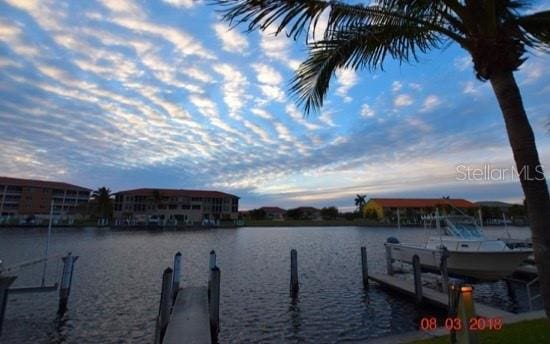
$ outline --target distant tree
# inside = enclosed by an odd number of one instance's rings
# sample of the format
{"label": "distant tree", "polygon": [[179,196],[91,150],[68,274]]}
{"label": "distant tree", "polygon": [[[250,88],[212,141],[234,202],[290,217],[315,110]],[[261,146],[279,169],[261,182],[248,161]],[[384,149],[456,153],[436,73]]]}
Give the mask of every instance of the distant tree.
{"label": "distant tree", "polygon": [[104,218],[108,218],[112,216],[113,207],[112,206],[112,194],[110,189],[104,186],[99,188],[92,193],[92,199],[96,205],[96,213],[99,217]]}
{"label": "distant tree", "polygon": [[263,220],[266,218],[266,214],[265,210],[261,209],[254,209],[250,211],[249,210],[249,215],[252,220]]}
{"label": "distant tree", "polygon": [[321,218],[322,216],[323,220],[327,220],[334,219],[338,217],[339,213],[337,208],[333,206],[329,207],[325,207],[320,210]]}
{"label": "distant tree", "polygon": [[358,211],[361,212],[362,212],[363,207],[366,203],[366,199],[367,195],[363,195],[357,194],[355,200],[355,206],[356,206]]}
{"label": "distant tree", "polygon": [[523,205],[513,204],[508,210],[508,216],[511,217],[519,217],[524,216],[527,214]]}
{"label": "distant tree", "polygon": [[287,218],[297,220],[301,219],[302,215],[302,212],[297,208],[293,209],[288,209],[286,213]]}

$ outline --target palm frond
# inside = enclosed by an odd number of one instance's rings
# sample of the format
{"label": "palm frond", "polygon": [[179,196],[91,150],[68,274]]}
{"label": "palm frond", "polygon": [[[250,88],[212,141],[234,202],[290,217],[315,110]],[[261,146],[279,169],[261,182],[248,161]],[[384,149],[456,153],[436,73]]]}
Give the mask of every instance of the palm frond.
{"label": "palm frond", "polygon": [[237,25],[248,22],[248,32],[258,29],[264,30],[268,27],[274,27],[276,36],[284,30],[289,37],[296,38],[304,33],[309,34],[309,30],[315,30],[321,15],[325,10],[330,8],[327,30],[344,30],[362,25],[420,25],[443,34],[460,43],[462,39],[456,28],[452,26],[442,14],[449,13],[448,7],[438,0],[385,0],[373,5],[350,4],[339,1],[309,0],[298,1],[288,0],[211,0],[210,3],[221,6],[224,20],[229,21],[231,25]]}
{"label": "palm frond", "polygon": [[431,48],[437,47],[441,44],[441,40],[437,34],[422,27],[414,25],[406,26],[401,25],[397,27],[389,25],[380,26],[365,26],[349,27],[344,30],[332,31],[327,34],[329,38],[308,44],[309,56],[299,67],[292,82],[291,91],[297,99],[298,103],[303,106],[306,114],[313,110],[317,110],[322,106],[329,87],[330,80],[338,68],[360,69],[364,68],[371,69],[382,68],[387,55],[402,62],[417,60],[417,54],[420,52],[424,53]]}
{"label": "palm frond", "polygon": [[550,11],[541,11],[533,14],[522,16],[517,19],[517,24],[530,36],[535,39],[534,40],[531,45],[539,45],[541,44],[546,45],[550,44]]}

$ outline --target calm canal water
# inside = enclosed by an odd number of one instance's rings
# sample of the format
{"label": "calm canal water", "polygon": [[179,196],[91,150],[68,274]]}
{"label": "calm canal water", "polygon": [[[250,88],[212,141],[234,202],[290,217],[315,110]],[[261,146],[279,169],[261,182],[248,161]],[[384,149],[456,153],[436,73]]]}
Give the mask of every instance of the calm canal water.
{"label": "calm canal water", "polygon": [[[365,292],[361,286],[360,246],[367,246],[370,271],[385,272],[383,241],[389,236],[398,236],[404,241],[418,241],[424,238],[424,229],[409,228],[398,230],[390,228],[329,227],[308,227],[304,228],[243,228],[177,232],[117,231],[98,229],[54,229],[50,253],[64,253],[71,251],[80,257],[76,264],[68,312],[62,320],[56,322],[57,293],[26,294],[10,295],[1,343],[149,343],[153,341],[155,320],[158,310],[161,275],[164,268],[171,265],[174,253],[181,250],[183,265],[182,285],[206,285],[209,250],[216,249],[221,275],[221,343],[316,343],[365,342],[369,339],[416,329],[420,317],[427,315],[444,315],[436,309],[419,309],[408,300],[374,287]],[[46,229],[0,229],[0,257],[6,266],[42,257],[45,245]],[[508,309],[518,309],[517,303],[508,298],[504,282],[477,287],[478,298]],[[298,299],[293,302],[289,296],[289,252],[291,248],[297,249],[301,289]],[[15,286],[40,284],[41,265],[22,270]],[[530,237],[528,228],[511,228],[512,236],[520,238]],[[486,229],[488,236],[497,237],[503,234],[502,228]],[[48,268],[48,279],[53,282],[57,266],[51,263]]]}

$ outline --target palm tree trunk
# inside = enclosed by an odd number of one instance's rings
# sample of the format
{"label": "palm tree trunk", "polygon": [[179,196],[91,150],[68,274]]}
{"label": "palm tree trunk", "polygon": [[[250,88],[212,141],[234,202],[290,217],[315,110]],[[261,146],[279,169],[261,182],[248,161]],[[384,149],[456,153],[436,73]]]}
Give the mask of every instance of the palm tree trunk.
{"label": "palm tree trunk", "polygon": [[506,128],[516,164],[517,169],[526,200],[535,256],[540,282],[540,287],[546,314],[550,319],[550,200],[548,188],[536,149],[535,138],[524,109],[519,89],[516,83],[512,72],[501,72],[491,77],[490,81],[504,117]]}

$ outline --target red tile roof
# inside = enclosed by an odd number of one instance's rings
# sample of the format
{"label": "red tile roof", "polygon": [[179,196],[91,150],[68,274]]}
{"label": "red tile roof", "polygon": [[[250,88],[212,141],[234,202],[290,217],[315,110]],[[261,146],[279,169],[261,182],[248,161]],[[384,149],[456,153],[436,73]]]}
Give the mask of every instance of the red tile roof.
{"label": "red tile roof", "polygon": [[37,180],[25,179],[6,177],[0,177],[0,185],[9,185],[25,187],[49,188],[56,189],[68,189],[82,191],[92,191],[91,189],[75,185],[62,182],[49,181]]}
{"label": "red tile roof", "polygon": [[172,196],[200,197],[207,198],[211,198],[234,197],[239,198],[238,196],[218,191],[200,190],[174,189],[148,188],[141,188],[137,189],[120,191],[114,194],[121,194],[139,196],[151,196],[155,190],[159,192],[161,196],[171,197]]}
{"label": "red tile roof", "polygon": [[373,198],[368,201],[373,201],[377,203],[383,207],[400,208],[429,208],[439,206],[447,205],[449,204],[457,208],[478,208],[479,206],[469,201],[462,199],[408,199],[386,198]]}

